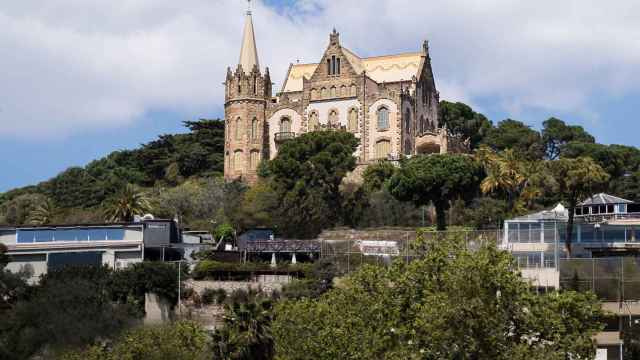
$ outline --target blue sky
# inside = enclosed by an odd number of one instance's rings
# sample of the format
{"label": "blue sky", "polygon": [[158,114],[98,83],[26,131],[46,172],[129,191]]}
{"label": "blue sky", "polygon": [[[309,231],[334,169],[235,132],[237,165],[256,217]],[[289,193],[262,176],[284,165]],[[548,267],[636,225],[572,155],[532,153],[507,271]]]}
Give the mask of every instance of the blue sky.
{"label": "blue sky", "polygon": [[[0,11],[0,47],[7,56],[0,57],[3,76],[0,90],[0,191],[44,181],[70,166],[83,165],[114,150],[136,147],[160,134],[183,132],[182,120],[222,117],[222,85],[227,66],[237,64],[245,3],[239,0],[125,0],[121,2],[57,0],[42,2],[28,0],[4,4]],[[405,0],[366,0],[334,2],[327,0],[256,0],[253,10],[261,67],[268,66],[278,89],[290,61],[316,62],[322,54],[333,26],[340,31],[343,45],[364,56],[419,50],[422,41],[429,38],[437,85],[442,99],[466,102],[495,121],[509,117],[521,120],[536,128],[551,115],[585,127],[601,142],[635,145],[640,125],[635,114],[640,91],[640,5],[636,1],[618,0],[614,5],[593,0],[557,2],[544,0],[529,4],[504,0],[470,1],[459,0],[420,2]]]}

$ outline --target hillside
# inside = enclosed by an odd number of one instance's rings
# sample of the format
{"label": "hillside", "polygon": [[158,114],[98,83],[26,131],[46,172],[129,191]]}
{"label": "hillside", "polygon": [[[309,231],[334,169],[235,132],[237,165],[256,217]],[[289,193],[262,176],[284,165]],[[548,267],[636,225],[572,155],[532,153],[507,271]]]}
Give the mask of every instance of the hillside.
{"label": "hillside", "polygon": [[[256,192],[271,190],[257,189],[246,194],[246,187],[237,183],[226,184],[222,181],[224,142],[224,122],[220,120],[185,121],[189,133],[160,135],[156,140],[143,144],[137,149],[116,151],[83,167],[71,167],[47,181],[0,194],[0,224],[24,224],[34,221],[30,218],[36,209],[45,214],[46,220],[34,223],[80,223],[104,221],[104,209],[106,201],[130,184],[143,191],[152,203],[152,212],[157,216],[177,218],[186,226],[208,228],[215,223],[229,222],[238,228],[257,225],[272,226],[277,219],[270,219],[268,211],[261,212],[254,208]],[[564,158],[592,157],[611,177],[604,191],[631,200],[640,201],[640,149],[631,146],[598,144],[594,137],[580,126],[571,125],[553,117],[543,122],[543,128],[538,131],[517,120],[508,119],[495,123],[465,104],[442,101],[440,105],[440,120],[451,131],[468,139],[473,151],[484,144],[498,153],[511,149],[519,162],[538,163]],[[363,200],[357,190],[352,188],[351,201],[353,219],[341,221],[333,225],[368,226],[411,226],[422,225],[423,211],[412,204],[393,199],[384,189],[374,192]],[[461,203],[452,203],[452,224],[471,225],[476,227],[495,226],[504,218],[516,214],[506,205],[505,194],[493,193],[486,197],[480,194],[468,205]],[[553,205],[560,200],[559,194],[547,190],[518,212],[530,211]]]}
{"label": "hillside", "polygon": [[48,197],[59,211],[56,221],[61,222],[85,221],[100,220],[93,209],[97,207],[106,199],[128,184],[133,184],[143,188],[162,187],[174,187],[188,180],[211,177],[220,177],[223,171],[224,131],[224,122],[220,120],[204,120],[188,121],[183,124],[190,132],[183,134],[170,134],[160,135],[156,140],[141,145],[138,149],[116,151],[83,167],[71,167],[52,178],[39,184],[11,190],[0,195],[0,223],[21,224],[27,221],[28,214]]}

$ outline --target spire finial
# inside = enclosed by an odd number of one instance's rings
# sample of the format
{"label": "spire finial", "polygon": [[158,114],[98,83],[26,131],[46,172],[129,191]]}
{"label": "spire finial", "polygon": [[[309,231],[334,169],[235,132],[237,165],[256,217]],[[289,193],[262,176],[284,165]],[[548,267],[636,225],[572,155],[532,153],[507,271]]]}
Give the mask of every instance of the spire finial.
{"label": "spire finial", "polygon": [[246,14],[249,15],[251,15],[251,0],[247,0],[247,10]]}
{"label": "spire finial", "polygon": [[[258,54],[257,50],[252,19],[250,10],[248,10],[245,19],[245,24],[243,34],[239,63],[242,67],[245,73],[248,74],[252,72],[255,66],[259,68]],[[251,4],[251,0],[248,0],[248,4]]]}

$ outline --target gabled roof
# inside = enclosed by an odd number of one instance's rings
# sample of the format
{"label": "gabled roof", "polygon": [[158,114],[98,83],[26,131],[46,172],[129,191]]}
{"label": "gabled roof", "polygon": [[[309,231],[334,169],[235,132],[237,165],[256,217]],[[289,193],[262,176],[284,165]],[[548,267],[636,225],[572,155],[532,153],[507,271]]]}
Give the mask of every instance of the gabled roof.
{"label": "gabled roof", "polygon": [[[343,52],[356,73],[361,74],[364,70],[370,78],[379,83],[387,82],[410,81],[413,76],[418,76],[418,72],[421,59],[424,54],[419,52],[364,58],[359,57],[351,51],[342,47]],[[314,73],[318,65],[317,63],[311,64],[293,64],[290,68],[281,92],[294,92],[303,90],[303,77],[309,80]]]}
{"label": "gabled roof", "polygon": [[545,210],[511,219],[510,221],[528,221],[549,220],[568,221],[568,210],[561,204],[557,204],[554,208],[549,210]]}
{"label": "gabled roof", "polygon": [[632,201],[611,195],[603,193],[599,193],[594,195],[580,203],[579,206],[599,205],[612,204],[633,204],[633,201]]}

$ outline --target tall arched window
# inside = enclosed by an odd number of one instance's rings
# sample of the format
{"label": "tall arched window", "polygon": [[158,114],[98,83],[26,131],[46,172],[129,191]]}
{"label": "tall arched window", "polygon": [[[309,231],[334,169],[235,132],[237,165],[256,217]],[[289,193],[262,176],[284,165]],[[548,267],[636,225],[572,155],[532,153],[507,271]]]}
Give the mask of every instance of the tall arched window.
{"label": "tall arched window", "polygon": [[357,132],[358,130],[358,111],[356,108],[352,108],[349,113],[348,122],[348,128],[350,132]]}
{"label": "tall arched window", "polygon": [[336,58],[336,65],[337,75],[340,75],[341,71],[341,63],[340,58]]}
{"label": "tall arched window", "polygon": [[330,110],[328,118],[329,125],[332,127],[338,127],[339,125],[339,118],[338,111],[334,109]]}
{"label": "tall arched window", "polygon": [[332,68],[331,59],[327,59],[327,73],[328,75],[332,75]]}
{"label": "tall arched window", "polygon": [[312,111],[309,116],[309,121],[308,125],[309,131],[314,131],[318,130],[319,126],[319,117],[317,112],[316,111]]}
{"label": "tall arched window", "polygon": [[348,91],[346,86],[342,85],[340,88],[339,95],[340,96],[344,97],[348,96]]}
{"label": "tall arched window", "polygon": [[405,117],[404,121],[405,125],[405,133],[409,134],[411,131],[411,112],[408,108],[405,113]]}
{"label": "tall arched window", "polygon": [[251,138],[252,140],[256,140],[258,137],[258,121],[255,117],[252,121],[251,132]]}
{"label": "tall arched window", "polygon": [[252,150],[250,154],[250,168],[253,170],[257,169],[258,165],[260,161],[260,152],[257,150]]}
{"label": "tall arched window", "polygon": [[378,109],[377,120],[378,129],[380,130],[384,130],[389,128],[389,109],[383,106]]}
{"label": "tall arched window", "polygon": [[318,93],[317,89],[312,89],[311,92],[311,99],[313,100],[317,99],[318,95]]}
{"label": "tall arched window", "polygon": [[384,139],[376,142],[375,149],[375,154],[376,158],[387,158],[387,157],[390,153],[391,148],[391,144],[389,140]]}
{"label": "tall arched window", "polygon": [[327,89],[323,87],[322,89],[321,87],[321,98],[326,98],[327,96]]}
{"label": "tall arched window", "polygon": [[287,117],[283,117],[280,121],[280,132],[286,133],[291,132],[291,120]]}
{"label": "tall arched window", "polygon": [[240,141],[242,132],[241,126],[242,128],[242,123],[241,118],[237,118],[235,124],[235,139]]}
{"label": "tall arched window", "polygon": [[357,89],[356,85],[351,85],[350,95],[352,96],[356,96],[357,94]]}
{"label": "tall arched window", "polygon": [[336,87],[334,86],[333,85],[330,89],[330,97],[335,98],[336,96]]}
{"label": "tall arched window", "polygon": [[244,162],[243,161],[243,154],[242,150],[237,150],[234,152],[233,169],[237,171],[243,169]]}

